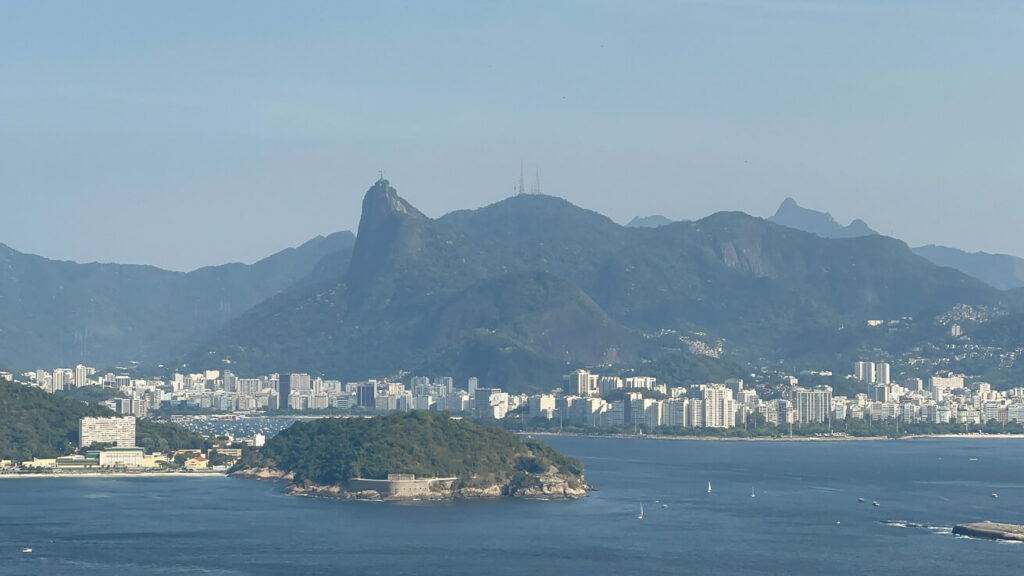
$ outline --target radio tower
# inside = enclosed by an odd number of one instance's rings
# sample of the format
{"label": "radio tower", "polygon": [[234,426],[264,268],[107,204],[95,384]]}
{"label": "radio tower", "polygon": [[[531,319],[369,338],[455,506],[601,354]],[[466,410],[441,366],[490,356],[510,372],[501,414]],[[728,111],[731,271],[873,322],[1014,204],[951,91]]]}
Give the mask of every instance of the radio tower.
{"label": "radio tower", "polygon": [[522,194],[525,193],[524,176],[523,166],[523,162],[521,160],[521,167],[519,181],[518,190],[518,194]]}

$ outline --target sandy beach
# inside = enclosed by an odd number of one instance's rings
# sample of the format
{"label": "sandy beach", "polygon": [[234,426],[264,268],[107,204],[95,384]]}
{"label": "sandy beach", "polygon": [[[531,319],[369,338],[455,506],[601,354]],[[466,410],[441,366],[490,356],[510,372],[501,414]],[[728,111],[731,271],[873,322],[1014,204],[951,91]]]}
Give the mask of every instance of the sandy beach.
{"label": "sandy beach", "polygon": [[201,472],[84,472],[79,471],[67,472],[34,472],[0,473],[0,479],[16,479],[20,478],[35,479],[51,478],[55,479],[70,478],[141,478],[164,477],[187,478],[205,478],[227,476],[223,471]]}

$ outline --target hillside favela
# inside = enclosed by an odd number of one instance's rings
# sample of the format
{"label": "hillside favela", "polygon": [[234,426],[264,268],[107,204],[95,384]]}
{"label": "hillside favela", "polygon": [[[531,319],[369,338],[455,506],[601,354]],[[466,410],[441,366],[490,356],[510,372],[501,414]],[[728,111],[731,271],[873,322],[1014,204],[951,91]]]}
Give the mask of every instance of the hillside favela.
{"label": "hillside favela", "polygon": [[749,1],[653,3],[341,3],[181,6],[54,3],[0,6],[0,137],[0,409],[0,574],[135,575],[433,574],[706,575],[1019,572],[1024,531],[1024,244],[1016,217],[1024,208],[1018,48],[1024,9],[1016,4]]}

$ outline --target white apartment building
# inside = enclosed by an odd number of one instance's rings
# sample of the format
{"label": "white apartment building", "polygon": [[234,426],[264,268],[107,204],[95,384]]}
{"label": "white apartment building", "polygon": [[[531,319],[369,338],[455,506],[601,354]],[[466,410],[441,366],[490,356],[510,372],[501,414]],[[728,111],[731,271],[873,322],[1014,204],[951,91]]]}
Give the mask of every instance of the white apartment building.
{"label": "white apartment building", "polygon": [[79,442],[80,447],[87,447],[95,443],[112,443],[119,447],[135,447],[136,435],[136,419],[132,416],[127,417],[118,417],[100,418],[88,417],[80,419]]}

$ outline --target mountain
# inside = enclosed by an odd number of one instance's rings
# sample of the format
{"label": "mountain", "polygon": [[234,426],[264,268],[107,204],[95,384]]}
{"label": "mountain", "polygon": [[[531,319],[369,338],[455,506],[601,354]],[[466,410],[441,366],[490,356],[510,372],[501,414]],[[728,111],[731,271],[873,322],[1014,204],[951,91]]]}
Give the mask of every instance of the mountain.
{"label": "mountain", "polygon": [[954,268],[981,280],[999,289],[1007,290],[1024,287],[1024,259],[1009,255],[980,252],[969,253],[958,249],[934,245],[927,245],[912,249],[917,254],[926,258],[937,265]]}
{"label": "mountain", "polygon": [[650,215],[652,216],[640,217],[635,217],[625,226],[631,228],[655,228],[673,223],[671,222],[673,221],[662,215]]}
{"label": "mountain", "polygon": [[955,270],[940,268],[911,252],[904,242],[876,235],[829,240],[741,213],[720,213],[695,222],[678,222],[656,228],[629,228],[558,198],[536,194],[515,196],[478,210],[462,210],[431,220],[406,202],[384,179],[368,190],[349,270],[336,281],[295,287],[259,305],[224,328],[187,358],[197,369],[230,363],[237,371],[307,371],[356,380],[407,371],[464,377],[490,370],[484,384],[519,391],[550,389],[570,367],[602,364],[605,372],[647,365],[697,381],[717,372],[722,360],[692,354],[688,348],[695,338],[706,344],[723,341],[738,360],[807,354],[811,343],[825,341],[849,347],[850,343],[830,336],[846,324],[862,325],[867,319],[935,314],[963,302],[996,306],[1004,294]]}
{"label": "mountain", "polygon": [[230,324],[206,345],[189,356],[189,363],[198,367],[223,363],[254,371],[309,371],[352,379],[380,376],[403,370],[427,370],[463,378],[474,376],[486,377],[488,385],[537,390],[557,385],[567,363],[598,363],[609,357],[635,358],[639,337],[616,323],[578,287],[564,279],[525,266],[499,254],[505,249],[501,240],[477,241],[452,225],[460,216],[454,213],[449,220],[427,218],[398,195],[386,180],[380,180],[367,192],[354,251],[347,272],[335,282],[302,284],[265,302]]}
{"label": "mountain", "polygon": [[311,274],[323,258],[334,258],[346,264],[355,239],[349,231],[316,238],[296,248],[289,248],[250,265],[234,264],[201,268],[185,274],[147,266],[56,261],[20,252],[0,243],[0,362],[21,369],[49,368],[83,363],[100,367],[136,361],[156,361],[185,350],[249,308]]}
{"label": "mountain", "polygon": [[812,233],[824,238],[852,238],[878,234],[864,223],[861,219],[855,219],[847,226],[841,226],[828,212],[821,212],[801,207],[791,198],[786,198],[772,217],[767,219],[771,222]]}

